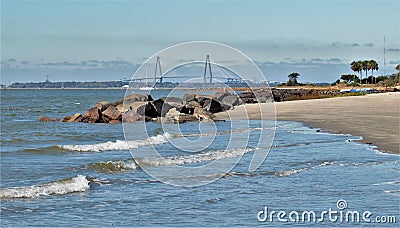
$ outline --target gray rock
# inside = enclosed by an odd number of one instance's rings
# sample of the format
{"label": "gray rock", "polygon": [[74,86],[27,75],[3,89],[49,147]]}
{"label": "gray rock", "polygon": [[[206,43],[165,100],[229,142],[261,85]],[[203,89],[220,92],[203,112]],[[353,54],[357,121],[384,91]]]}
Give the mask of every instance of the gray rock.
{"label": "gray rock", "polygon": [[237,106],[239,103],[239,99],[238,97],[234,95],[229,95],[231,96],[225,96],[222,100],[222,102],[229,105],[230,106]]}
{"label": "gray rock", "polygon": [[183,103],[187,103],[191,101],[196,101],[196,95],[194,94],[185,94],[183,97]]}
{"label": "gray rock", "polygon": [[130,123],[139,121],[143,121],[145,120],[144,116],[139,115],[139,114],[135,112],[137,111],[130,110],[126,112],[127,113],[122,114],[122,122],[125,123]]}

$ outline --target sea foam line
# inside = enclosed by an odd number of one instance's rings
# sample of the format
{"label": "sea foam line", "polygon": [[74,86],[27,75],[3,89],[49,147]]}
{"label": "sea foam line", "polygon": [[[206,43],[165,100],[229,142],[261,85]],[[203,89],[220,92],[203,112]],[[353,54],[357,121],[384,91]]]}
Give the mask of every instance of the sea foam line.
{"label": "sea foam line", "polygon": [[93,144],[73,145],[59,145],[61,148],[74,151],[85,152],[95,152],[115,150],[124,150],[135,149],[143,146],[154,145],[162,144],[168,141],[168,139],[172,136],[168,133],[163,133],[165,134],[150,137],[146,139],[140,140],[130,141],[118,140],[114,142],[110,141],[102,143]]}
{"label": "sea foam line", "polygon": [[7,198],[35,198],[41,196],[64,194],[76,192],[84,192],[90,188],[89,183],[85,176],[80,175],[70,178],[52,182],[44,184],[12,188],[0,189],[0,199]]}

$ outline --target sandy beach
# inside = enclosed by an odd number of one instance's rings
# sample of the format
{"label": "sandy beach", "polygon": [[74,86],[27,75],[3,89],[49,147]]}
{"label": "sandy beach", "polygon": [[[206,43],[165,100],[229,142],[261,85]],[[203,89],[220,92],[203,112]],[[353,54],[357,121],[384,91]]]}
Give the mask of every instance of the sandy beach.
{"label": "sandy beach", "polygon": [[[393,93],[373,94],[362,96],[343,97],[322,99],[279,102],[274,103],[276,110],[276,120],[288,120],[304,122],[310,127],[321,128],[326,132],[349,134],[363,137],[362,142],[375,145],[380,150],[384,152],[399,154],[400,108],[400,93]],[[235,107],[235,109],[224,113],[217,113],[217,119],[227,119],[228,115],[233,119],[241,119],[248,115],[250,119],[270,119],[272,115],[273,105],[269,104],[250,104],[242,106]],[[260,117],[260,109],[268,115]]]}

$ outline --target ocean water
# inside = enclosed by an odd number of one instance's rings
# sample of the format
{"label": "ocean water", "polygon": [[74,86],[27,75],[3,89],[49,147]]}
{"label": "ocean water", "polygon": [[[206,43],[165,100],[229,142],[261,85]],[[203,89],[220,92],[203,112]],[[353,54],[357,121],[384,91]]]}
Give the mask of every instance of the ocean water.
{"label": "ocean water", "polygon": [[[8,226],[224,226],[286,225],[313,226],[344,226],[365,225],[398,226],[400,202],[400,156],[381,153],[370,146],[358,143],[359,136],[331,134],[309,128],[302,123],[286,121],[277,122],[274,142],[266,160],[255,172],[249,172],[248,167],[262,130],[260,121],[251,121],[248,126],[246,122],[236,121],[234,130],[230,121],[215,123],[216,134],[208,148],[200,151],[188,153],[175,147],[185,138],[195,140],[209,135],[199,132],[199,123],[180,124],[181,134],[170,134],[163,131],[159,123],[145,123],[149,135],[139,132],[134,140],[125,143],[122,125],[46,122],[38,122],[39,116],[61,117],[84,112],[98,101],[103,100],[116,101],[125,95],[125,90],[1,90],[1,226]],[[200,166],[217,160],[225,161],[242,155],[237,165],[226,173],[220,173],[219,179],[212,183],[195,187],[177,187],[160,182],[142,170],[138,164],[153,170],[163,170],[173,165],[186,166]],[[325,220],[320,222],[281,222],[276,218],[259,221],[260,213],[267,207],[269,211],[315,211],[317,215],[325,210],[371,212],[371,222],[350,222]],[[246,150],[224,150],[231,134],[250,134],[250,140],[236,142],[245,146]],[[149,148],[156,148],[166,159],[144,158]],[[376,216],[395,216],[396,223],[375,223]],[[143,155],[133,160],[129,149]],[[202,175],[190,177],[192,181],[204,181]],[[163,96],[167,91],[157,91],[155,96]],[[338,201],[347,204],[346,208],[339,208]]]}

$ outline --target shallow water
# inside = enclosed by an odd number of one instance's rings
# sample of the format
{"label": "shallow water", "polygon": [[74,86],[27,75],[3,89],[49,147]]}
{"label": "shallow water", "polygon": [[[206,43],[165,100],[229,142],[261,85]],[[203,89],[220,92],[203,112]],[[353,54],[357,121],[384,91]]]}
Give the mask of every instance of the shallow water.
{"label": "shallow water", "polygon": [[[235,123],[238,128],[232,129],[231,122],[216,122],[218,132],[207,150],[188,153],[175,148],[184,138],[207,140],[214,135],[200,134],[198,123],[189,123],[180,125],[183,135],[164,133],[158,123],[147,123],[148,135],[139,132],[135,140],[125,143],[122,125],[71,123],[42,123],[37,121],[40,116],[62,117],[85,111],[100,100],[118,100],[124,96],[124,90],[1,90],[1,226],[138,226],[142,225],[153,226],[161,225],[178,226],[252,226],[264,223],[257,221],[257,213],[267,207],[271,210],[309,210],[322,211],[331,208],[337,210],[337,200],[345,199],[349,210],[368,211],[373,212],[372,218],[377,215],[396,216],[399,221],[400,177],[400,156],[381,153],[369,146],[357,142],[358,136],[330,134],[306,127],[301,123],[285,121],[277,123],[275,139],[267,159],[255,172],[248,172],[248,166],[256,148],[261,129],[260,121],[251,121],[249,128],[244,121]],[[194,187],[177,187],[162,183],[145,173],[138,165],[157,170],[167,170],[171,165],[200,166],[216,160],[223,161],[243,155],[236,168],[219,175],[220,179],[210,184]],[[245,150],[224,150],[232,133],[237,135],[250,133],[250,140],[237,143],[247,145]],[[324,221],[320,223],[289,223],[289,225],[320,225],[334,226],[355,224]],[[144,157],[153,145],[166,159]],[[129,149],[143,155],[133,161]],[[207,177],[194,175],[191,180],[202,182]],[[288,224],[274,220],[273,226]],[[159,97],[169,91],[159,91]],[[386,226],[396,224],[382,224]]]}

